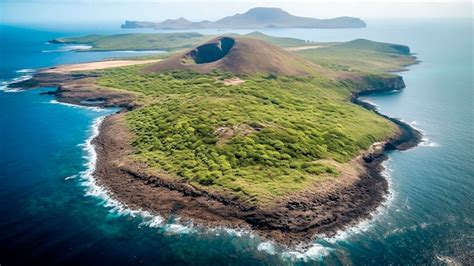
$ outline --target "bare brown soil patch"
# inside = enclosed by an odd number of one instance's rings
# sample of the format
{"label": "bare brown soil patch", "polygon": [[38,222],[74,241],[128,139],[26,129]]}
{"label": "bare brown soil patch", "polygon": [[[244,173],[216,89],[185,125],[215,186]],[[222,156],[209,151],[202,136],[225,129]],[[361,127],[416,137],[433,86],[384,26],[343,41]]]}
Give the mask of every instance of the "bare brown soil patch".
{"label": "bare brown soil patch", "polygon": [[223,82],[224,84],[229,86],[242,84],[245,83],[245,80],[235,77],[233,78],[224,80]]}
{"label": "bare brown soil patch", "polygon": [[239,135],[246,136],[256,131],[261,130],[250,126],[250,125],[245,124],[241,124],[233,127],[218,127],[214,132],[214,134],[218,137],[218,141],[217,144],[219,145],[224,144],[235,136]]}
{"label": "bare brown soil patch", "polygon": [[[216,69],[237,74],[259,74],[296,75],[314,75],[328,72],[316,64],[314,64],[284,49],[258,39],[243,37],[218,37],[198,47],[170,57],[162,61],[145,68],[144,72],[155,72],[177,70],[190,70],[202,73],[208,73]],[[233,45],[224,45],[223,41],[230,39],[234,40]]]}

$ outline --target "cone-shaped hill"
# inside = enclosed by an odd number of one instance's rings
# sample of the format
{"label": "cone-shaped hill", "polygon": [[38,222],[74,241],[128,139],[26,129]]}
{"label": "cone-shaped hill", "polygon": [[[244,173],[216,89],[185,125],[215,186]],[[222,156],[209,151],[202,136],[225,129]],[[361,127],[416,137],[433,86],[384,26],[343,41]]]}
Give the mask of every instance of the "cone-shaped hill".
{"label": "cone-shaped hill", "polygon": [[202,73],[208,73],[216,69],[237,74],[265,74],[288,75],[311,75],[320,72],[320,68],[316,65],[281,48],[258,39],[242,37],[225,37],[221,36],[196,47],[145,68],[145,72],[155,72],[177,70],[190,70]]}

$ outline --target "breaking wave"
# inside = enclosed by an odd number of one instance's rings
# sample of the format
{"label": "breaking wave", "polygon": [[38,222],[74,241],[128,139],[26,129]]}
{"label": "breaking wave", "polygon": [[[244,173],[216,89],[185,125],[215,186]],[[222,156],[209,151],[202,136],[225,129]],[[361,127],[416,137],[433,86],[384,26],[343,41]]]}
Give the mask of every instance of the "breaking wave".
{"label": "breaking wave", "polygon": [[46,50],[40,51],[44,53],[59,52],[70,52],[80,50],[87,50],[92,48],[92,46],[88,45],[66,45],[61,47],[58,49],[50,50]]}
{"label": "breaking wave", "polygon": [[394,201],[396,196],[396,192],[393,188],[393,181],[391,177],[393,170],[390,166],[391,158],[383,162],[382,163],[383,170],[380,174],[388,181],[388,192],[385,199],[379,207],[372,213],[370,217],[361,221],[355,225],[341,230],[331,237],[326,237],[322,236],[321,239],[330,243],[334,243],[347,240],[350,237],[354,235],[363,233],[368,231],[388,210]]}
{"label": "breaking wave", "polygon": [[427,137],[423,137],[421,143],[419,145],[423,147],[441,147],[439,146],[441,145],[436,142],[431,142],[429,138]]}
{"label": "breaking wave", "polygon": [[65,178],[63,179],[65,180],[69,180],[74,179],[78,176],[76,175],[72,175],[70,176],[69,176]]}
{"label": "breaking wave", "polygon": [[60,102],[56,100],[52,100],[48,102],[52,104],[57,104],[66,106],[70,107],[75,108],[87,109],[96,112],[103,112],[107,111],[105,109],[93,106],[85,106],[68,103]]}
{"label": "breaking wave", "polygon": [[34,76],[30,75],[36,71],[32,69],[24,69],[16,71],[18,73],[25,74],[6,81],[0,81],[0,91],[7,92],[20,92],[23,90],[20,88],[9,88],[9,85],[31,79]]}

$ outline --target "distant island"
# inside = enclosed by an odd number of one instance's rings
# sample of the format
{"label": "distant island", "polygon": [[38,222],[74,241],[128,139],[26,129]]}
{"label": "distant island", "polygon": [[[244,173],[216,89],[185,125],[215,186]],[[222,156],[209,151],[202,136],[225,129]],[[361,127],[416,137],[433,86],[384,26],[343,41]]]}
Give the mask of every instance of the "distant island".
{"label": "distant island", "polygon": [[[248,35],[233,34],[222,36],[197,35],[186,33],[95,36],[93,41],[106,47],[125,48],[122,42],[114,42],[115,38],[132,40],[126,48],[138,47],[150,39],[160,40],[153,45],[164,47],[173,52],[163,55],[124,60],[115,60],[49,68],[36,73],[32,79],[10,85],[24,88],[58,87],[49,93],[56,96],[59,101],[87,106],[120,107],[122,111],[105,118],[94,141],[98,156],[95,177],[98,184],[105,187],[112,197],[129,206],[161,215],[167,219],[177,216],[184,222],[205,225],[247,229],[282,244],[292,246],[310,242],[317,235],[331,235],[368,217],[382,202],[388,191],[388,181],[380,174],[387,150],[411,148],[421,140],[421,134],[404,122],[380,114],[372,106],[359,100],[360,95],[397,90],[405,88],[402,77],[392,73],[417,62],[407,46],[360,39],[339,43],[309,43],[303,40],[269,36],[255,31]],[[60,39],[69,41],[88,40],[86,36]],[[178,36],[181,40],[172,45]]]}
{"label": "distant island", "polygon": [[180,30],[203,29],[250,29],[273,28],[314,28],[325,29],[348,28],[361,28],[366,27],[366,23],[362,19],[351,17],[340,17],[329,19],[322,19],[294,16],[279,8],[256,7],[249,10],[243,14],[236,14],[232,16],[228,16],[214,22],[210,21],[192,22],[184,18],[170,19],[160,22],[126,21],[121,27],[125,29],[140,28],[151,28],[165,30]]}

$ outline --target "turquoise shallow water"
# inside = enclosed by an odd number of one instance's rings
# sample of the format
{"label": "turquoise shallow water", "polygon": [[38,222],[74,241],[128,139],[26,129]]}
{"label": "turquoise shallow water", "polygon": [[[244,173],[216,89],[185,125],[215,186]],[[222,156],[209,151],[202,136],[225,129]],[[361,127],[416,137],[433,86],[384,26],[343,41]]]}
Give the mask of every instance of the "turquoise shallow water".
{"label": "turquoise shallow water", "polygon": [[[98,118],[114,111],[80,108],[58,104],[49,96],[40,96],[39,92],[53,89],[47,88],[22,92],[0,92],[0,264],[40,263],[45,264],[84,264],[98,261],[105,264],[246,264],[250,265],[307,264],[362,264],[415,263],[472,262],[474,246],[474,198],[472,194],[474,187],[474,141],[472,59],[472,20],[415,20],[411,21],[369,21],[368,29],[334,30],[268,30],[270,34],[322,41],[344,41],[362,37],[382,41],[396,42],[409,45],[422,62],[403,74],[407,87],[403,92],[366,97],[383,113],[403,119],[424,132],[425,142],[420,146],[407,152],[391,152],[385,173],[390,182],[392,194],[389,201],[373,219],[335,238],[316,241],[314,247],[305,253],[279,249],[248,234],[221,229],[209,230],[181,226],[178,221],[170,221],[167,225],[140,213],[127,213],[104,199],[101,194],[86,182],[91,155],[87,142],[93,132],[92,126]],[[28,70],[57,64],[90,61],[112,56],[123,56],[131,53],[101,53],[41,52],[65,48],[43,44],[48,40],[55,37],[101,32],[121,32],[109,27],[100,28],[82,27],[78,30],[38,30],[1,26],[0,78],[4,83],[28,74]]]}

